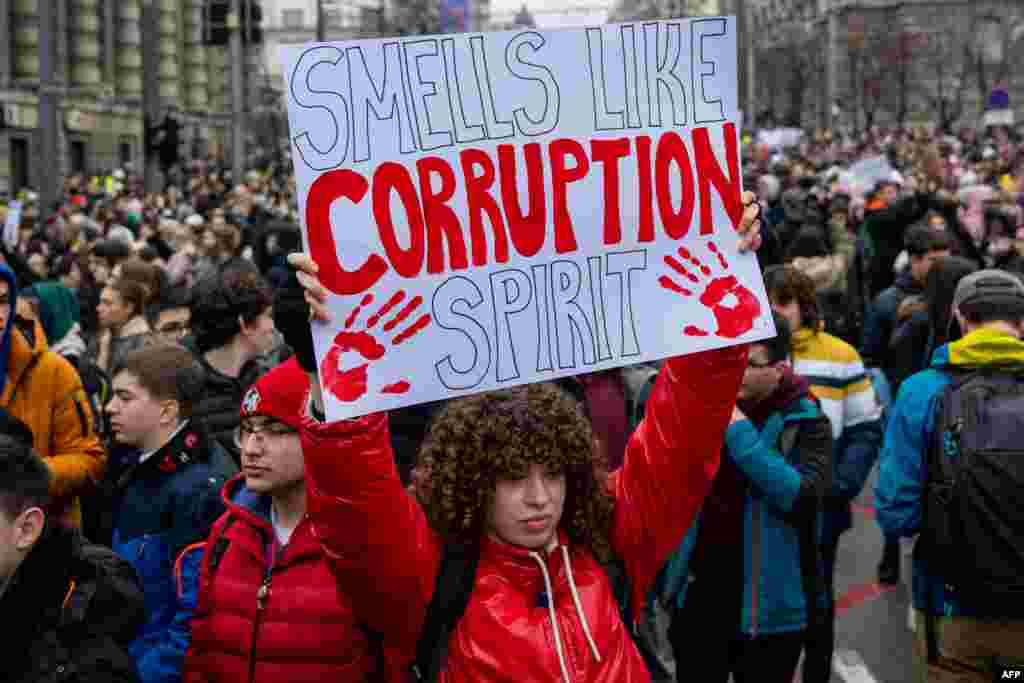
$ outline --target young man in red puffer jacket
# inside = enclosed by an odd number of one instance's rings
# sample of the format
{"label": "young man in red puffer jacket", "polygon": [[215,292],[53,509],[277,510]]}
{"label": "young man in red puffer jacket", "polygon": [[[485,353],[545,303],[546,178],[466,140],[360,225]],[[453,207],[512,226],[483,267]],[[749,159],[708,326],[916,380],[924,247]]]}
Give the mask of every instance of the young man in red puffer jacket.
{"label": "young man in red puffer jacket", "polygon": [[240,442],[242,473],[224,486],[223,495],[228,510],[215,524],[206,542],[186,548],[175,566],[181,606],[180,619],[191,617],[191,641],[183,673],[186,683],[214,682],[337,683],[386,680],[375,637],[355,620],[349,600],[333,577],[306,513],[303,453],[297,429],[310,382],[293,358],[264,375],[244,397],[241,410]]}

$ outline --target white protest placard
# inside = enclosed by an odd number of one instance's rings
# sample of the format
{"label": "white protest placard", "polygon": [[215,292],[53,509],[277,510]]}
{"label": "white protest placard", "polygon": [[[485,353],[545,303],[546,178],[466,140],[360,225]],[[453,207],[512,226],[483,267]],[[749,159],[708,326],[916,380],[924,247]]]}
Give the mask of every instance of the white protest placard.
{"label": "white protest placard", "polygon": [[1014,111],[1011,109],[992,109],[984,112],[983,119],[983,123],[984,127],[1001,126],[1013,127],[1014,123]]}
{"label": "white protest placard", "polygon": [[893,177],[893,169],[886,157],[882,156],[875,156],[858,161],[849,167],[848,172],[853,182],[861,194],[873,189],[878,182]]}
{"label": "white protest placard", "polygon": [[765,145],[771,149],[780,149],[799,145],[802,140],[804,135],[804,130],[797,128],[777,128],[775,129],[765,129],[758,131],[757,138],[757,142]]}
{"label": "white protest placard", "polygon": [[712,17],[549,31],[532,30],[323,43],[280,47],[305,247],[318,265],[334,319],[331,325],[312,326],[328,417],[334,419],[700,351],[774,336],[773,324],[756,257],[738,254],[735,228],[742,218],[735,19]]}
{"label": "white protest placard", "polygon": [[3,234],[4,243],[8,249],[13,249],[17,246],[21,216],[21,201],[13,200],[8,203],[6,217]]}

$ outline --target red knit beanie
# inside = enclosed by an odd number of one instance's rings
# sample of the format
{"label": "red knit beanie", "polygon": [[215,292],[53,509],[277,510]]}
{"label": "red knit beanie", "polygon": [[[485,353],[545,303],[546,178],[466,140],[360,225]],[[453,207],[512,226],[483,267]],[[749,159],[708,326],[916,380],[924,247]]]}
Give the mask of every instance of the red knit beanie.
{"label": "red knit beanie", "polygon": [[294,356],[260,377],[244,396],[240,412],[242,418],[260,415],[271,417],[298,430],[300,426],[309,387],[309,376],[300,368]]}

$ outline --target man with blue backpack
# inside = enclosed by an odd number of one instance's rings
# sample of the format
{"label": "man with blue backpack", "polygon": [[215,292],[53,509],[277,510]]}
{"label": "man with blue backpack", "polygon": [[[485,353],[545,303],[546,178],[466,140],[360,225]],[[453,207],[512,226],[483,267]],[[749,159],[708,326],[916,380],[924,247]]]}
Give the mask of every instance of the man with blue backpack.
{"label": "man with blue backpack", "polygon": [[920,534],[914,552],[913,601],[916,630],[917,680],[983,683],[1008,664],[1005,658],[1021,656],[1024,639],[1024,509],[1020,498],[1024,485],[1024,449],[1020,445],[1024,422],[1024,284],[1011,273],[985,269],[961,279],[954,296],[953,313],[966,335],[936,350],[930,367],[903,382],[888,421],[876,493],[878,521],[887,534],[909,537]]}

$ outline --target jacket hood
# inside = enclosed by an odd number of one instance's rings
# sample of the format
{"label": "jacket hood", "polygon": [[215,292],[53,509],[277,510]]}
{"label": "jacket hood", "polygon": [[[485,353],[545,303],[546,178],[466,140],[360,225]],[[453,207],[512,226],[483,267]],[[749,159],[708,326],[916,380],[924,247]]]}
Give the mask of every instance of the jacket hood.
{"label": "jacket hood", "polygon": [[43,282],[33,285],[30,289],[39,298],[39,318],[45,332],[48,343],[52,346],[64,338],[79,320],[79,306],[75,295],[67,288],[57,282]]}
{"label": "jacket hood", "polygon": [[9,288],[10,312],[5,326],[0,333],[0,394],[4,391],[8,377],[8,363],[10,352],[11,336],[15,315],[17,299],[17,283],[15,274],[5,265],[0,264],[0,280],[6,282]]}
{"label": "jacket hood", "polygon": [[271,515],[271,496],[255,493],[246,487],[244,475],[239,473],[225,484],[222,491],[222,498],[228,510],[233,514],[242,518],[256,526],[272,530]]}
{"label": "jacket hood", "polygon": [[924,291],[923,287],[915,281],[908,266],[901,271],[896,277],[894,281],[895,286],[903,290],[912,294],[920,294]]}
{"label": "jacket hood", "polygon": [[81,334],[81,328],[79,323],[75,323],[61,339],[61,340],[49,346],[49,350],[63,357],[68,358],[79,357],[85,354],[87,350],[87,345]]}
{"label": "jacket hood", "polygon": [[1024,365],[1024,342],[1012,336],[997,330],[983,328],[974,331],[961,339],[943,346],[936,350],[932,358],[932,367],[939,369],[948,368],[981,368],[1011,365]]}

